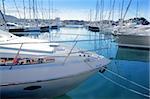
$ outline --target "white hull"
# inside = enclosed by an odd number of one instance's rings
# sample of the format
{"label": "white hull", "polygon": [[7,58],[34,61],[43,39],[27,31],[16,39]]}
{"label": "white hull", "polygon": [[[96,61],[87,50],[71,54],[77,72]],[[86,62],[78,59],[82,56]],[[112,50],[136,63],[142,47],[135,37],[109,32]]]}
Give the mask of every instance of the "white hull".
{"label": "white hull", "polygon": [[[63,58],[56,58],[55,62],[53,63],[42,64],[28,65],[23,65],[13,66],[11,70],[10,67],[11,66],[3,66],[0,68],[1,70],[0,72],[1,76],[0,87],[1,93],[0,91],[1,97],[11,98],[14,97],[20,98],[21,97],[47,97],[52,97],[64,94],[70,90],[75,87],[83,81],[87,79],[87,78],[95,73],[104,66],[108,64],[110,61],[102,57],[98,59],[92,58],[87,59],[92,61],[82,62],[86,60],[86,58],[82,57],[81,58],[76,56],[70,56],[70,57],[65,64],[65,65],[62,64],[64,60],[64,56]],[[26,89],[28,87],[35,87],[35,86],[40,88],[33,90],[23,90]],[[87,65],[90,64],[90,66]]]}
{"label": "white hull", "polygon": [[116,35],[118,36],[118,40],[117,41],[119,46],[125,47],[129,47],[138,48],[150,49],[150,36],[137,35],[119,34],[120,35]]}
{"label": "white hull", "polygon": [[[101,56],[93,53],[87,52],[82,52],[74,47],[73,51],[72,50],[71,48],[66,46],[53,43],[41,43],[46,41],[33,39],[21,37],[17,37],[10,34],[6,32],[2,32],[0,36],[2,37],[0,44],[0,56],[1,60],[0,69],[0,94],[2,98],[18,98],[35,97],[37,98],[52,97],[56,96],[61,95],[67,92],[95,73],[104,66],[108,64],[111,61]],[[78,52],[76,53],[71,53],[70,51],[75,52]],[[35,44],[31,43],[35,42]],[[20,43],[18,44],[15,43]],[[15,60],[20,60],[18,61]]]}
{"label": "white hull", "polygon": [[[65,94],[67,92],[75,87],[88,78],[92,75],[96,73],[98,71],[96,70],[92,71],[90,71],[76,75],[74,75],[62,78],[49,80],[45,81],[29,83],[15,85],[3,86],[1,87],[2,93],[1,92],[2,97],[7,98],[13,98],[18,97],[16,98],[35,97],[40,98],[40,97],[42,98],[53,97]],[[29,87],[31,86],[40,86],[40,88],[39,89],[31,90],[24,90],[24,88]]]}

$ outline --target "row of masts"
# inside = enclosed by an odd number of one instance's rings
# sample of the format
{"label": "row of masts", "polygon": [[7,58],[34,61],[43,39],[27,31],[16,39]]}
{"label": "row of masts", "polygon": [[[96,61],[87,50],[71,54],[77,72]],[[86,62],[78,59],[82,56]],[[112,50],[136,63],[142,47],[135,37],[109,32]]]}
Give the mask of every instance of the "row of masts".
{"label": "row of masts", "polygon": [[[109,7],[108,7],[110,10],[105,9],[105,5],[106,7],[105,2],[106,4],[105,0],[97,0],[96,5],[95,11],[94,11],[91,9],[90,8],[89,15],[89,21],[100,21],[104,20],[105,17],[105,20],[114,20],[114,16],[116,19],[115,13],[118,13],[118,19],[123,20],[124,20],[128,11],[129,7],[130,7],[133,0],[129,0],[128,5],[127,3],[127,7],[125,5],[125,0],[120,1],[120,0],[119,1],[113,0],[109,0]],[[139,17],[139,0],[136,0],[136,5],[135,3],[136,7],[135,9],[136,13],[135,11],[135,16],[136,18]],[[94,14],[93,12],[95,12],[95,17],[92,18],[93,13]],[[108,14],[108,19],[106,19],[106,17]],[[116,8],[117,5],[118,7],[118,10]],[[124,9],[125,7],[127,8],[125,9]],[[119,12],[115,12],[117,11],[118,11]],[[118,2],[118,5],[117,4]]]}
{"label": "row of masts", "polygon": [[[122,25],[123,27],[123,23],[126,17],[128,12],[129,12],[129,8],[131,7],[131,4],[133,0],[129,0],[128,2],[123,1],[125,0],[119,1],[118,1],[119,6],[118,10],[119,8],[118,12],[116,12],[117,10],[115,10],[115,6],[116,8],[117,4],[116,5],[117,1],[115,0],[109,0],[109,4],[110,3],[108,8],[111,9],[107,11],[107,9],[105,9],[105,1],[103,0],[97,0],[96,5],[95,13],[95,17],[93,21],[91,17],[92,12],[90,8],[90,10],[89,25],[89,27],[88,25],[90,31],[92,31],[97,32],[102,31],[107,28],[107,29],[111,29],[114,21],[118,16],[118,21],[121,29]],[[139,2],[140,1],[136,0],[136,14],[135,12],[136,19],[139,15],[138,14],[139,6]],[[106,16],[108,15],[108,20]],[[116,14],[117,13],[118,13],[117,17]],[[126,2],[126,7],[125,5]]]}
{"label": "row of masts", "polygon": [[[53,4],[53,0],[49,0],[47,1],[48,7],[48,9],[44,9],[43,6],[44,6],[43,2],[44,2],[43,0],[39,1],[35,0],[28,0],[28,2],[25,2],[25,0],[22,0],[23,13],[22,15],[24,16],[21,16],[21,11],[18,7],[17,2],[16,4],[16,0],[13,0],[15,7],[17,11],[18,17],[21,19],[25,19],[23,20],[27,19],[31,19],[29,20],[35,19],[33,20],[41,19],[53,19],[54,15],[53,13],[54,13],[53,9],[54,10],[53,6],[54,8]],[[6,15],[6,10],[5,6],[6,0],[2,0],[1,4],[3,5],[0,7],[3,14]],[[46,16],[48,16],[48,18],[44,15],[47,14],[47,13],[46,13],[43,12],[47,12],[47,11],[44,10],[48,10],[48,11],[48,14],[49,15],[47,15]],[[37,17],[40,16],[41,16],[41,18]],[[39,11],[40,11],[42,12],[40,13]],[[39,10],[37,9],[41,9]],[[28,16],[30,17],[27,17]]]}

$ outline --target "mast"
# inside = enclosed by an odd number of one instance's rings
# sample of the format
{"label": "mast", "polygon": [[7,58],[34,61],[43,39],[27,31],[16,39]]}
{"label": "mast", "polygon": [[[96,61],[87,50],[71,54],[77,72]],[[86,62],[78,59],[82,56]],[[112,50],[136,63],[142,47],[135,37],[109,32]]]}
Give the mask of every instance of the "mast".
{"label": "mast", "polygon": [[90,13],[89,20],[91,23],[92,19],[92,10],[90,8]]}
{"label": "mast", "polygon": [[112,5],[112,0],[110,0],[110,4],[109,5],[110,9],[108,17],[109,23],[110,26],[111,24],[110,19],[112,11],[111,9]]}
{"label": "mast", "polygon": [[99,0],[97,0],[96,5],[96,9],[95,16],[95,20],[96,22],[97,18],[99,11]]}
{"label": "mast", "polygon": [[16,0],[14,0],[14,3],[18,13],[20,20],[21,18],[21,16],[18,8],[16,2]]}
{"label": "mast", "polygon": [[4,21],[5,28],[6,30],[6,23],[7,23],[5,19],[4,15],[0,9],[0,14],[1,14]]}
{"label": "mast", "polygon": [[43,0],[41,0],[41,7],[42,15],[42,19],[44,19],[43,8]]}
{"label": "mast", "polygon": [[48,0],[49,10],[49,23],[50,21],[50,12],[51,14],[50,7],[50,3],[51,5],[50,0]]}
{"label": "mast", "polygon": [[115,4],[115,0],[113,0],[112,11],[112,20],[114,20],[114,10]]}
{"label": "mast", "polygon": [[130,0],[125,12],[124,16],[123,17],[123,21],[125,18],[127,13],[132,2],[132,0]]}
{"label": "mast", "polygon": [[31,22],[31,1],[29,0],[29,18]]}
{"label": "mast", "polygon": [[119,0],[118,7],[118,11],[119,15],[118,13],[118,19],[122,18],[121,17],[121,2]]}
{"label": "mast", "polygon": [[104,10],[104,0],[101,0],[101,14],[100,18],[101,16],[101,22],[103,20]]}
{"label": "mast", "polygon": [[2,5],[3,11],[4,17],[6,13],[5,12],[5,0],[2,0]]}
{"label": "mast", "polygon": [[1,10],[0,11],[1,14],[4,21],[4,27],[6,31],[7,23],[6,25],[7,22],[5,18],[5,13],[6,15],[5,10],[5,5],[4,1],[6,0],[2,0],[3,14]]}
{"label": "mast", "polygon": [[36,20],[36,24],[38,27],[38,18],[39,20],[38,15],[38,4],[37,0],[35,2],[35,12],[36,16],[35,14]]}
{"label": "mast", "polygon": [[136,19],[138,17],[138,13],[139,7],[139,1],[137,0],[137,4],[136,7],[137,5],[136,10]]}
{"label": "mast", "polygon": [[35,19],[35,5],[34,7],[35,3],[34,5],[35,1],[33,0],[32,0],[33,2],[32,11],[33,9],[33,19]]}
{"label": "mast", "polygon": [[23,4],[24,14],[24,21],[26,19],[25,8],[25,4],[24,0],[23,0]]}
{"label": "mast", "polygon": [[123,12],[124,8],[123,10],[124,6],[124,0],[122,0],[121,12],[121,21],[123,17],[122,18],[123,14]]}
{"label": "mast", "polygon": [[52,20],[53,18],[53,9],[54,11],[53,6],[53,0],[52,1]]}
{"label": "mast", "polygon": [[101,12],[100,21],[101,21],[100,24],[100,28],[102,31],[103,27],[103,22],[104,10],[104,0],[101,0],[101,10],[100,14]]}
{"label": "mast", "polygon": [[37,27],[38,25],[36,17],[36,13],[35,4],[35,0],[33,0],[33,19]]}

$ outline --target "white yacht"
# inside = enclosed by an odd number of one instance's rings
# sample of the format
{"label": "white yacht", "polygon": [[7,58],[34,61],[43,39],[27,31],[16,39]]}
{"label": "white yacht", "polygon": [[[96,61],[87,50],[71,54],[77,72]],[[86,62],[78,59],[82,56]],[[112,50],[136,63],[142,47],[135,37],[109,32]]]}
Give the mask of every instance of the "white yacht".
{"label": "white yacht", "polygon": [[141,26],[136,25],[138,26],[127,28],[125,28],[118,31],[115,31],[114,35],[118,36],[117,42],[119,46],[124,47],[138,48],[145,49],[150,49],[150,28],[149,24],[148,26],[139,25]]}
{"label": "white yacht", "polygon": [[49,42],[43,40],[39,40],[23,37],[18,37],[6,32],[0,30],[0,94],[2,98],[21,98],[36,97],[40,98],[53,97],[65,94],[65,93],[74,88],[82,82],[100,70],[103,70],[103,67],[110,63],[110,60],[109,60],[102,56],[94,53],[81,51],[76,48],[72,47],[69,47],[65,45],[61,45],[56,43],[47,43]]}

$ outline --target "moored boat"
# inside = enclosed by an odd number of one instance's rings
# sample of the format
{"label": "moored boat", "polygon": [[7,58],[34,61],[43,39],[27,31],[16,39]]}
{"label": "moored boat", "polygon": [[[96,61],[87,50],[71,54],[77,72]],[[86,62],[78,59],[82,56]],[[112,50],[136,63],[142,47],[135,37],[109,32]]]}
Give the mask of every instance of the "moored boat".
{"label": "moored boat", "polygon": [[0,55],[1,59],[0,60],[1,64],[0,69],[1,78],[0,85],[1,93],[0,91],[1,97],[8,98],[12,98],[39,97],[43,98],[49,96],[47,97],[52,97],[62,95],[70,90],[74,88],[82,82],[87,79],[91,76],[96,73],[110,62],[109,60],[102,56],[89,52],[84,52],[77,49],[65,45],[61,45],[56,43],[51,43],[44,40],[39,40],[22,37],[18,37],[11,34],[7,32],[1,31],[0,32],[0,37],[4,39],[0,39]]}

